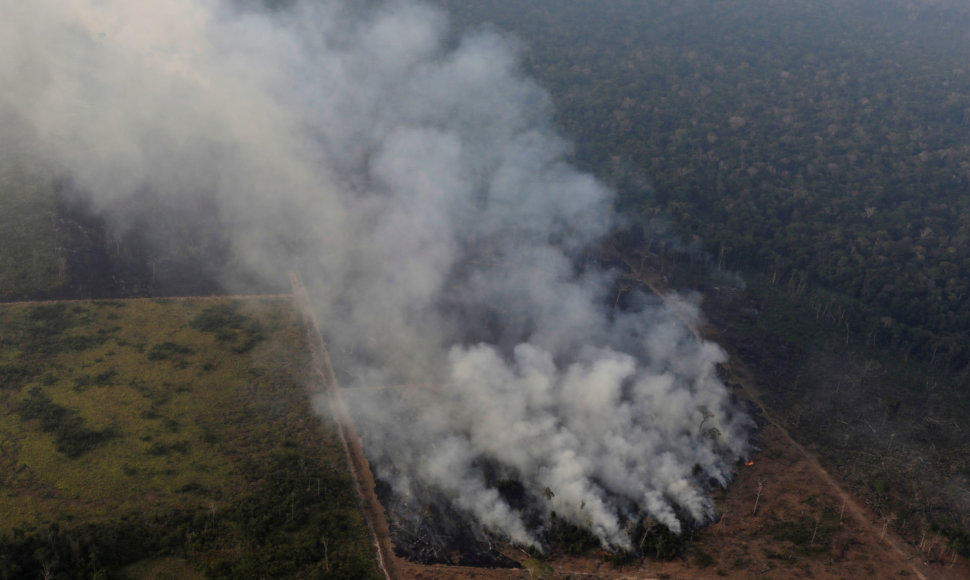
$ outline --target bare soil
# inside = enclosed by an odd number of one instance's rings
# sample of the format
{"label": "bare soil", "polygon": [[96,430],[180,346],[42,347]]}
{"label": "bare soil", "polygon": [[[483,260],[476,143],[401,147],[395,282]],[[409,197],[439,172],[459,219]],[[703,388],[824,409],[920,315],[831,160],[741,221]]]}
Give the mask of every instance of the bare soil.
{"label": "bare soil", "polygon": [[[812,455],[795,443],[780,427],[769,423],[762,432],[763,446],[752,466],[739,466],[736,482],[714,494],[722,515],[720,521],[695,532],[695,541],[685,558],[667,563],[643,559],[628,566],[614,567],[601,551],[576,558],[552,554],[545,560],[552,572],[547,578],[664,579],[709,578],[896,578],[953,579],[970,578],[970,567],[960,559],[954,563],[939,540],[928,541],[921,550],[902,541],[851,494],[845,490],[839,478],[827,472]],[[529,570],[489,569],[417,564],[394,557],[401,578],[457,580],[543,577],[538,573],[531,575]],[[781,537],[784,531],[800,524],[803,531],[811,532],[815,521],[820,522],[813,538],[799,544]],[[506,554],[521,562],[528,558],[527,554],[510,548]]]}

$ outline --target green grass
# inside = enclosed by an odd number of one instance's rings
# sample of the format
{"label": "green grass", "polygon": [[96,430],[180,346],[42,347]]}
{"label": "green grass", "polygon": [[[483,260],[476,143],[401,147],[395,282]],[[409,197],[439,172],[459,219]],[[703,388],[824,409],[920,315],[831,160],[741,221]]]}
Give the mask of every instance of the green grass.
{"label": "green grass", "polygon": [[[0,578],[7,563],[24,559],[17,550],[27,550],[27,570],[35,570],[45,556],[31,545],[61,546],[49,537],[63,538],[60,566],[94,573],[93,565],[112,572],[143,559],[174,558],[211,577],[295,577],[314,571],[363,578],[378,576],[356,494],[333,424],[311,417],[306,392],[309,358],[300,321],[287,301],[215,302],[208,300],[62,303],[0,306],[0,556]],[[229,309],[238,323],[227,337],[189,324],[207,312]]]}
{"label": "green grass", "polygon": [[56,201],[50,173],[32,161],[31,156],[23,154],[0,157],[0,298],[18,297],[52,290],[67,282],[66,256],[58,247],[55,223]]}

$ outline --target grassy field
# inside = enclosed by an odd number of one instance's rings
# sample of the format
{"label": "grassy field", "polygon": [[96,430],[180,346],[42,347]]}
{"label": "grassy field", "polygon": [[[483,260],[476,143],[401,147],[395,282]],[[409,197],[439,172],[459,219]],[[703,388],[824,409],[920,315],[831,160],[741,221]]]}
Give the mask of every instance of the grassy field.
{"label": "grassy field", "polygon": [[286,300],[268,299],[254,302],[173,300],[107,301],[1,306],[0,316],[0,577],[36,577],[52,566],[65,577],[162,577],[170,569],[191,570],[209,577],[379,578],[355,490],[334,427],[310,415],[306,392],[309,359],[299,318]]}

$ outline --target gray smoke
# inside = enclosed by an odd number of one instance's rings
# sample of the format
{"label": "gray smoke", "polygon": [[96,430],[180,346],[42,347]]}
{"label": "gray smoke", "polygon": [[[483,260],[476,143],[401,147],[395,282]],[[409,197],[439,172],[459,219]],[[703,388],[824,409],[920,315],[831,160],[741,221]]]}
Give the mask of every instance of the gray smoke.
{"label": "gray smoke", "polygon": [[709,478],[725,484],[733,463],[747,452],[746,418],[734,409],[714,367],[725,358],[718,346],[696,341],[683,321],[699,321],[697,305],[675,297],[679,318],[653,298],[639,297],[622,313],[608,308],[612,281],[585,254],[612,229],[611,191],[564,161],[570,147],[550,127],[550,99],[535,83],[519,74],[514,43],[489,31],[448,42],[445,16],[416,2],[357,3],[341,0],[300,1],[274,12],[215,0],[172,0],[136,3],[120,0],[0,0],[0,109],[29,129],[29,140],[55,172],[71,176],[120,231],[131,225],[131,214],[151,217],[151,210],[134,205],[145,190],[175,206],[202,197],[214,203],[237,265],[268,279],[283,279],[289,269],[301,271],[310,288],[373,462],[403,497],[416,485],[430,486],[491,531],[528,545],[536,540],[522,517],[493,487],[481,466],[492,465],[544,503],[542,509],[591,528],[606,545],[626,546],[623,518],[645,512],[679,532],[676,509],[702,523],[715,514],[703,484]]}

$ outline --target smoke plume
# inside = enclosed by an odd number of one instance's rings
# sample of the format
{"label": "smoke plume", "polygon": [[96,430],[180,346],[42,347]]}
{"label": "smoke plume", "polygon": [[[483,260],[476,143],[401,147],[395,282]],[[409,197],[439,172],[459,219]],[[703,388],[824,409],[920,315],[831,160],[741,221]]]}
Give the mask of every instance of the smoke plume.
{"label": "smoke plume", "polygon": [[611,278],[586,253],[612,230],[612,192],[565,161],[569,146],[550,125],[550,98],[518,69],[515,43],[492,31],[450,40],[444,15],[416,2],[297,1],[274,9],[215,0],[172,0],[136,3],[120,0],[0,0],[0,111],[26,130],[3,149],[28,143],[57,174],[69,176],[119,231],[152,218],[159,204],[192,216],[204,199],[227,238],[236,268],[271,280],[299,270],[308,284],[374,466],[401,497],[427,486],[492,532],[525,544],[537,542],[535,526],[495,488],[495,478],[519,481],[546,522],[551,512],[590,529],[608,546],[627,546],[624,519],[646,513],[679,532],[679,514],[703,523],[715,514],[704,487],[711,479],[724,485],[735,460],[747,452],[746,418],[734,410],[714,368],[726,357],[716,345],[697,341],[682,321],[698,319],[697,305],[677,297],[678,317],[652,297],[638,296],[622,311],[611,308]]}

